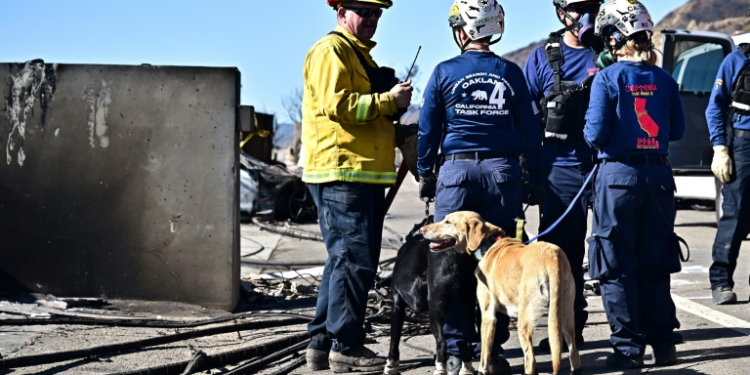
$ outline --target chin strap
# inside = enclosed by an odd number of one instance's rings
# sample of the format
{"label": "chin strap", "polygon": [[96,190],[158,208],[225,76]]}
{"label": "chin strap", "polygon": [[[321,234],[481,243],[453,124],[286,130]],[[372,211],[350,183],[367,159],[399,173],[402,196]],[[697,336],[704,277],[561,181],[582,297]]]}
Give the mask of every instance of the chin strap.
{"label": "chin strap", "polygon": [[[565,19],[562,20],[558,19],[563,25],[564,27],[561,31],[563,30],[571,32],[577,37],[576,33],[578,32],[578,26],[579,22],[562,8],[556,5],[556,9],[560,10],[563,14]],[[566,19],[570,21],[572,24],[571,26],[567,26],[565,20]]]}

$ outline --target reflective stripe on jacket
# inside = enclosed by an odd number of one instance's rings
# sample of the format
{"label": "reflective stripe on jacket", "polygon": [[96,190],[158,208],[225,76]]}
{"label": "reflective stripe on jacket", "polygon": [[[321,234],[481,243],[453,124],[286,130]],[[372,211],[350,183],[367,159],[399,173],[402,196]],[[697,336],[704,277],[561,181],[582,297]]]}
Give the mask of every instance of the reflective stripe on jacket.
{"label": "reflective stripe on jacket", "polygon": [[[310,50],[306,58],[303,75],[305,80],[302,108],[302,132],[301,139],[304,146],[304,168],[303,181],[310,183],[321,183],[340,181],[380,184],[394,184],[396,177],[394,162],[395,152],[395,132],[393,123],[385,116],[394,114],[397,110],[395,99],[390,93],[371,94],[371,85],[366,72],[352,48],[351,44],[336,35],[327,35],[318,41]],[[338,25],[336,30],[346,36],[360,51],[372,66],[376,66],[368,52],[375,46],[374,42],[364,44]]]}

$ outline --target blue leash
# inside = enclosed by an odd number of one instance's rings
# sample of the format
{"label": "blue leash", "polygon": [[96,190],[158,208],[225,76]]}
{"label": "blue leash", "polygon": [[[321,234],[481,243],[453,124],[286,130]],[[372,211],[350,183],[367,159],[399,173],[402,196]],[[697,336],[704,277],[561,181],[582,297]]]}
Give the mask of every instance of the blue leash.
{"label": "blue leash", "polygon": [[589,184],[591,179],[600,165],[596,164],[586,179],[582,187],[577,194],[566,210],[556,222],[555,222],[543,232],[537,235],[529,240],[524,243],[528,244],[547,234],[553,230],[568,214],[579,199],[583,192]]}

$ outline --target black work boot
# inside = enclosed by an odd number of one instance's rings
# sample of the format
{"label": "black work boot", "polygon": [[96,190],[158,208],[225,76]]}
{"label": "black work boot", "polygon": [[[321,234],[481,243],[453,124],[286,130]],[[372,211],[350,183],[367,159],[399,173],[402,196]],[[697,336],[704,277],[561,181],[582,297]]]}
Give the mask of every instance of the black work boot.
{"label": "black work boot", "polygon": [[346,354],[332,350],[329,356],[329,364],[334,373],[342,373],[358,371],[366,372],[377,371],[382,371],[386,363],[386,359],[382,357],[378,357],[373,351],[363,346],[347,354]]}
{"label": "black work boot", "polygon": [[616,352],[608,355],[606,359],[606,364],[608,368],[615,369],[634,369],[643,367],[644,362],[642,357],[629,357],[625,356],[620,353]]}
{"label": "black work boot", "polygon": [[735,303],[737,300],[737,296],[733,291],[731,287],[726,286],[722,286],[712,290],[712,294],[713,302],[720,305],[727,304]]}
{"label": "black work boot", "polygon": [[308,368],[313,371],[325,370],[329,368],[329,354],[331,347],[331,340],[324,335],[319,334],[311,338],[310,344],[308,344],[306,352],[306,359]]}
{"label": "black work boot", "polygon": [[676,347],[673,345],[667,345],[669,346],[659,347],[660,348],[655,347],[653,352],[654,364],[656,366],[667,366],[675,364],[677,361],[677,356]]}

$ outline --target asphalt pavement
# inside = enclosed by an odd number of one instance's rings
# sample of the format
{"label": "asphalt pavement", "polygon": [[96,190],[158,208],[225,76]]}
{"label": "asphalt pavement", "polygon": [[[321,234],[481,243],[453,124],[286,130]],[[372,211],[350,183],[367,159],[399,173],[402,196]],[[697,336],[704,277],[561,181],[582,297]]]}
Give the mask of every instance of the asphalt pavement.
{"label": "asphalt pavement", "polygon": [[[586,344],[580,348],[584,374],[626,374],[647,373],[672,374],[750,374],[750,313],[748,301],[750,290],[747,280],[750,273],[750,243],[743,243],[738,269],[735,274],[736,291],[740,300],[739,304],[720,306],[712,304],[708,274],[711,261],[711,248],[716,231],[715,212],[679,209],[676,221],[676,232],[688,242],[691,254],[690,260],[683,264],[683,271],[672,276],[672,292],[677,308],[681,327],[678,331],[683,335],[685,342],[677,346],[679,361],[676,365],[665,367],[653,367],[650,347],[645,356],[647,367],[638,370],[612,371],[605,367],[605,356],[611,352],[608,340],[610,331],[600,297],[587,291],[589,320],[584,332]],[[386,219],[384,236],[387,242],[404,235],[425,216],[425,207],[417,198],[417,183],[410,179],[403,184]],[[323,244],[280,237],[278,246],[269,259],[275,263],[303,259],[324,260],[326,256]],[[433,360],[434,340],[430,334],[406,337],[401,346],[402,364]],[[514,374],[523,374],[523,355],[515,332],[511,332],[511,337],[504,347]],[[538,233],[538,209],[531,206],[526,212],[527,220],[526,229],[529,236]],[[389,342],[388,337],[380,337],[368,346],[383,355],[387,354]],[[549,356],[537,353],[538,373],[551,373],[551,366]],[[431,374],[435,367],[427,366],[401,372],[405,374]],[[547,336],[544,323],[534,333],[534,343]],[[396,250],[382,249],[381,261],[396,255]],[[316,223],[299,227],[310,232],[318,231]],[[563,356],[563,374],[569,371],[568,358]],[[310,374],[309,370],[303,367],[291,374]],[[315,268],[306,271],[317,273]],[[318,371],[322,375],[330,372]]]}
{"label": "asphalt pavement", "polygon": [[[580,347],[584,374],[626,374],[647,373],[670,374],[750,374],[750,313],[748,309],[750,262],[747,241],[743,245],[735,280],[740,303],[726,306],[715,306],[710,298],[708,270],[711,260],[711,247],[715,233],[715,213],[711,211],[679,210],[676,230],[690,245],[691,259],[683,265],[683,271],[673,275],[672,290],[685,342],[677,346],[679,362],[672,366],[657,368],[650,365],[652,361],[650,349],[646,353],[647,368],[623,372],[608,370],[605,366],[606,355],[611,352],[608,342],[609,330],[599,296],[587,291],[589,321],[584,331],[585,345]],[[195,348],[214,356],[287,335],[305,332],[305,324],[268,330],[244,331],[199,338],[151,347],[145,350],[0,371],[0,374],[81,374],[150,373],[147,369],[190,359]],[[322,242],[291,237],[265,231],[255,224],[246,223],[241,226],[241,250],[243,287],[262,284],[259,279],[272,279],[269,285],[280,286],[279,279],[288,280],[294,291],[304,293],[305,285],[315,283],[321,272],[327,254]],[[58,325],[0,327],[0,358],[8,359],[126,342],[184,332],[177,329],[132,328]],[[381,261],[394,257],[403,236],[425,217],[425,206],[417,198],[417,184],[409,178],[403,185],[386,219]],[[433,337],[423,331],[404,337],[401,346],[402,365],[432,362],[434,347]],[[271,300],[279,302],[272,309],[291,309],[310,315],[314,310],[315,297],[309,294],[301,298],[289,297],[290,290],[270,290]],[[514,375],[523,373],[523,355],[515,332],[511,332],[511,337],[504,345],[506,358],[511,362]],[[227,312],[209,312],[187,306],[183,310],[158,313],[169,319],[196,319],[225,314]],[[385,333],[372,338],[368,345],[383,356],[388,353],[389,337]],[[527,210],[526,230],[531,235],[537,234],[538,212],[535,206]],[[303,225],[289,224],[289,229],[319,236],[318,224],[311,223]],[[551,373],[550,357],[537,352],[538,372]],[[245,308],[258,308],[253,301],[263,301],[267,290],[250,298],[243,292]],[[402,374],[431,374],[435,368],[431,365],[404,370]],[[534,335],[534,343],[547,336],[545,324],[540,324]],[[274,367],[263,370],[258,374],[271,375],[290,362],[286,360]],[[278,265],[289,263],[310,265],[290,271]],[[220,374],[234,368],[229,365],[224,368],[201,372],[208,374]],[[300,367],[291,374],[312,374],[306,367]],[[569,373],[568,359],[564,356],[562,373]],[[314,374],[327,375],[330,371],[319,371]],[[384,323],[378,329],[388,328]]]}

